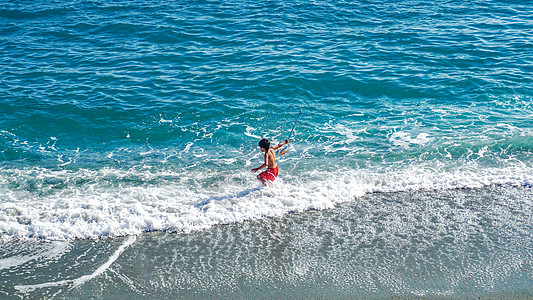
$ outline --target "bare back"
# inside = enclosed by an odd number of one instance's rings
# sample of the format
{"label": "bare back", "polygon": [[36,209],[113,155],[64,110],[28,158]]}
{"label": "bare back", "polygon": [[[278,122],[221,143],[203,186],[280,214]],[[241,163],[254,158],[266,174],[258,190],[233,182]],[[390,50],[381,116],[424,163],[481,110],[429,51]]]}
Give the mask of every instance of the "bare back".
{"label": "bare back", "polygon": [[277,167],[277,166],[274,149],[271,148],[265,152],[265,157],[264,155],[265,161],[266,166],[271,169]]}

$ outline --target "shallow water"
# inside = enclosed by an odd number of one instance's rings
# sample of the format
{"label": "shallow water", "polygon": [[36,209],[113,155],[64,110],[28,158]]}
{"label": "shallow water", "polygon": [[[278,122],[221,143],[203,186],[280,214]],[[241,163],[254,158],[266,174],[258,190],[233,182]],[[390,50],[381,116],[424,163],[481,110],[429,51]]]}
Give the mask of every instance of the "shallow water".
{"label": "shallow water", "polygon": [[31,253],[9,261],[0,259],[4,295],[63,299],[110,298],[181,298],[198,299],[213,298],[228,299],[275,298],[306,299],[310,297],[334,299],[357,298],[383,298],[388,297],[461,299],[470,298],[527,298],[533,296],[531,274],[533,270],[532,225],[532,189],[495,187],[490,189],[451,190],[444,192],[416,192],[370,195],[328,210],[314,211],[212,228],[208,230],[188,234],[154,233],[116,239],[82,240],[67,242],[19,241],[2,250],[2,256],[9,256],[22,250]]}
{"label": "shallow water", "polygon": [[[162,4],[141,1],[108,3],[79,1],[37,2],[13,1],[0,10],[4,69],[0,89],[0,186],[1,232],[4,238],[40,238],[57,240],[135,234],[155,230],[188,232],[217,225],[318,208],[330,208],[369,193],[480,187],[493,185],[532,186],[531,61],[532,57],[531,6],[520,2],[485,1],[460,4],[444,1],[428,4],[417,1],[336,3],[316,2],[177,2]],[[211,199],[230,198],[258,185],[250,169],[262,163],[256,142],[264,136],[276,142],[285,139],[300,108],[304,111],[295,132],[291,152],[280,159],[281,173],[276,191],[253,191],[242,196],[256,205],[229,209],[212,202],[211,214],[194,207]]]}

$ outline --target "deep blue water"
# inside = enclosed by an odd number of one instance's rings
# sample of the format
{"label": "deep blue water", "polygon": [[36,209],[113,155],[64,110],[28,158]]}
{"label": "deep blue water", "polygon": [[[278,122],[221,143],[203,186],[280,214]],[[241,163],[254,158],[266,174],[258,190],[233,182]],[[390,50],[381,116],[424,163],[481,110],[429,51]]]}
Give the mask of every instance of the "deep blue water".
{"label": "deep blue water", "polygon": [[[1,1],[0,13],[0,238],[7,244],[20,240],[66,243],[78,239],[142,235],[156,230],[184,234],[223,225],[316,210],[335,210],[338,205],[368,204],[375,194],[416,202],[406,214],[416,214],[416,208],[449,196],[454,189],[478,190],[478,202],[503,187],[519,191],[520,197],[496,196],[504,210],[493,222],[511,222],[511,228],[530,227],[532,210],[533,160],[533,7],[529,1],[383,1],[374,1],[134,1]],[[263,136],[277,142],[286,139],[300,109],[303,113],[293,134],[290,153],[278,158],[280,176],[271,187],[262,188],[250,170],[263,162],[257,143]],[[525,254],[526,273],[531,271],[531,231],[524,231],[518,251]],[[443,220],[436,217],[433,225],[420,225],[430,244]],[[13,266],[5,259],[21,256],[16,250],[0,256],[0,266]],[[500,227],[482,221],[477,229],[490,233]],[[412,193],[427,192],[437,196],[412,199]],[[480,211],[473,207],[464,214],[475,215]],[[388,225],[385,233],[400,225]]]}

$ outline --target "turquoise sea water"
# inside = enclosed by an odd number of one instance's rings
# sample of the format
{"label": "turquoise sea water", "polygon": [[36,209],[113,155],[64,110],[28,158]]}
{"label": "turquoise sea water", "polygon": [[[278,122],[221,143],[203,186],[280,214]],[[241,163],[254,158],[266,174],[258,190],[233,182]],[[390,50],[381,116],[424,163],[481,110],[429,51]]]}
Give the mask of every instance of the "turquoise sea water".
{"label": "turquoise sea water", "polygon": [[[533,253],[532,245],[533,127],[533,6],[527,1],[353,1],[169,1],[3,1],[0,10],[0,234],[3,251],[0,256],[1,295],[8,297],[41,296],[69,297],[99,295],[98,280],[110,280],[104,288],[126,282],[120,294],[157,297],[173,277],[154,277],[152,283],[135,279],[149,274],[127,275],[128,259],[159,244],[171,243],[178,253],[182,244],[205,251],[205,256],[180,257],[156,247],[155,259],[175,264],[245,254],[235,285],[225,287],[226,297],[297,296],[309,289],[311,277],[348,288],[348,293],[314,293],[320,297],[409,296],[447,297],[491,295],[519,290],[531,296]],[[263,188],[250,170],[263,162],[257,143],[263,136],[277,142],[286,139],[300,108],[303,112],[293,134],[291,152],[278,159],[280,174],[274,185]],[[274,250],[270,234],[277,240],[295,240],[278,261],[298,267],[297,253],[308,246],[326,253],[317,257],[301,256],[314,263],[288,273],[281,266],[263,274],[253,267],[269,265],[271,256],[252,255],[253,249]],[[192,297],[217,293],[225,277],[201,264],[204,278],[189,279],[193,292],[187,295],[187,280],[173,285],[168,295]],[[247,228],[253,232],[273,231],[264,237],[234,249]],[[194,269],[177,269],[155,263],[158,273],[192,274]],[[307,234],[315,213],[324,225],[324,232]],[[83,272],[66,267],[88,254],[99,258],[79,264]],[[332,249],[344,240],[355,249],[349,253]],[[391,239],[403,247],[404,252],[389,252]],[[217,252],[216,244],[221,241],[233,251]],[[340,262],[365,262],[353,268],[338,266]],[[398,278],[393,284],[376,284],[385,278]],[[434,285],[416,285],[429,276]],[[359,289],[349,288],[364,281],[372,283]],[[270,284],[285,292],[264,291]],[[295,223],[294,231],[275,231]],[[519,277],[513,289],[503,284]],[[443,243],[457,256],[442,252]],[[490,259],[508,250],[503,260]],[[468,284],[449,284],[468,277]],[[486,270],[480,278],[469,272]],[[323,248],[312,243],[324,240]],[[212,237],[218,232],[228,238]],[[50,264],[60,266],[50,272]]]}

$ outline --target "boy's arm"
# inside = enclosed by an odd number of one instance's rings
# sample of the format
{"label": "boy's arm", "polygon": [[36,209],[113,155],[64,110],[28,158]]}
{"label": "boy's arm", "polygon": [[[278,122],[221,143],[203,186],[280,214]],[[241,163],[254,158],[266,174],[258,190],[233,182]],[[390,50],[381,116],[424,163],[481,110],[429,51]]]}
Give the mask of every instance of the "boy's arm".
{"label": "boy's arm", "polygon": [[252,169],[252,172],[256,172],[261,169],[267,166],[267,165],[265,162],[264,164],[257,168]]}
{"label": "boy's arm", "polygon": [[288,143],[289,143],[289,139],[288,139],[283,142],[277,145],[272,147],[272,149],[276,150],[282,146]]}
{"label": "boy's arm", "polygon": [[252,172],[256,172],[261,169],[267,166],[267,156],[265,153],[264,159],[265,161],[260,167],[252,169]]}

